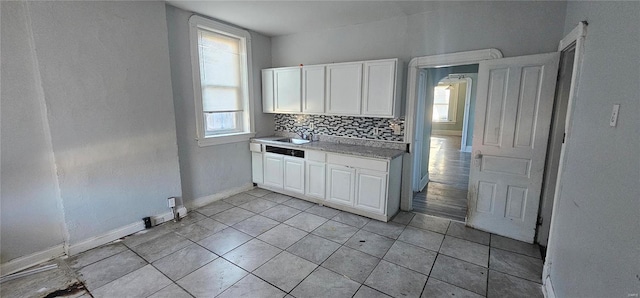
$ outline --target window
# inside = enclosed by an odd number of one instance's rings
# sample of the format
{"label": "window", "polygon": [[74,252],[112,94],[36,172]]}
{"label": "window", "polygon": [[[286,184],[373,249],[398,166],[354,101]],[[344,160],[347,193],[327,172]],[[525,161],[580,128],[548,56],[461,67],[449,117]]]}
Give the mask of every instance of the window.
{"label": "window", "polygon": [[198,145],[203,146],[243,141],[247,140],[254,135],[252,127],[251,111],[252,90],[250,56],[250,34],[246,31],[219,23],[197,16],[192,16],[189,21],[190,27],[192,65],[196,111],[196,126]]}
{"label": "window", "polygon": [[[439,85],[434,88],[434,96],[433,109],[432,122],[447,123],[455,123],[456,100],[451,100],[452,95],[452,91],[456,90],[450,85]],[[455,93],[453,97],[458,97]]]}

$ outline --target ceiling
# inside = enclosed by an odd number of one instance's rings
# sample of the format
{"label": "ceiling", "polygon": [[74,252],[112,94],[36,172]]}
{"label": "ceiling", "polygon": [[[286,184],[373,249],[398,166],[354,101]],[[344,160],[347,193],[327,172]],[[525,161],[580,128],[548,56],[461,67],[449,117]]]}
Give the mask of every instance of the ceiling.
{"label": "ceiling", "polygon": [[446,4],[453,4],[457,1],[440,2],[436,1],[263,1],[199,1],[165,0],[171,5],[217,19],[226,22],[269,36],[278,36],[327,29],[377,21],[436,10]]}

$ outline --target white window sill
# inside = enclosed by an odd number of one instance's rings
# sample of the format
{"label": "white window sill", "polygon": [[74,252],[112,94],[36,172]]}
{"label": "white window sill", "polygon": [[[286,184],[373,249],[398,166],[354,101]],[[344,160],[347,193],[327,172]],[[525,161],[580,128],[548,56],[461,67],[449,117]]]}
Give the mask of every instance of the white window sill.
{"label": "white window sill", "polygon": [[226,134],[206,137],[202,139],[198,139],[198,147],[204,147],[208,146],[225,144],[241,142],[250,140],[250,138],[254,137],[256,133],[250,132],[251,133],[244,132],[240,133]]}

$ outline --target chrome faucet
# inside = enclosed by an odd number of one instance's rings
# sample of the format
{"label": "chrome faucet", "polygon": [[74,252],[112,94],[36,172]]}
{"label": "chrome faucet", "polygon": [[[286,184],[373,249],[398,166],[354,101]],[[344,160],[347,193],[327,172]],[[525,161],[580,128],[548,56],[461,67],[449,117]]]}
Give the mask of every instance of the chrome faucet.
{"label": "chrome faucet", "polygon": [[305,132],[296,132],[297,135],[301,137],[301,139],[306,140],[311,140],[311,135],[309,134],[310,135],[303,133]]}

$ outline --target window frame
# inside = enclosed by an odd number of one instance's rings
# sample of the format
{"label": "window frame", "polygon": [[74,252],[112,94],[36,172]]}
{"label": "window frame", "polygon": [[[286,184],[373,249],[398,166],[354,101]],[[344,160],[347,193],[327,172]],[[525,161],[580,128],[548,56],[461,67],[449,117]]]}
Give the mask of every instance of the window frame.
{"label": "window frame", "polygon": [[[196,120],[196,138],[199,147],[247,141],[251,138],[255,136],[255,132],[253,114],[253,101],[254,97],[252,60],[251,49],[251,36],[248,31],[217,22],[212,20],[195,15],[189,18],[190,33],[189,31],[193,83]],[[242,100],[243,104],[242,121],[242,131],[238,132],[215,134],[207,134],[202,96],[202,85],[200,71],[200,64],[198,42],[198,30],[204,30],[237,38],[243,41],[241,45],[242,57],[242,66],[245,70],[242,76],[242,85],[243,91]]]}
{"label": "window frame", "polygon": [[[450,124],[452,125],[457,123],[457,105],[459,93],[458,95],[458,86],[454,90],[450,90],[449,95],[448,102],[447,106],[448,106],[448,121],[436,121],[432,118],[432,123],[443,124]],[[446,87],[441,84],[434,87],[434,100],[433,104],[434,106],[433,110],[435,110],[435,105],[445,105],[443,104],[435,104],[435,88],[439,88]],[[447,83],[447,85],[452,85],[456,83]],[[453,98],[453,103],[452,101]]]}

